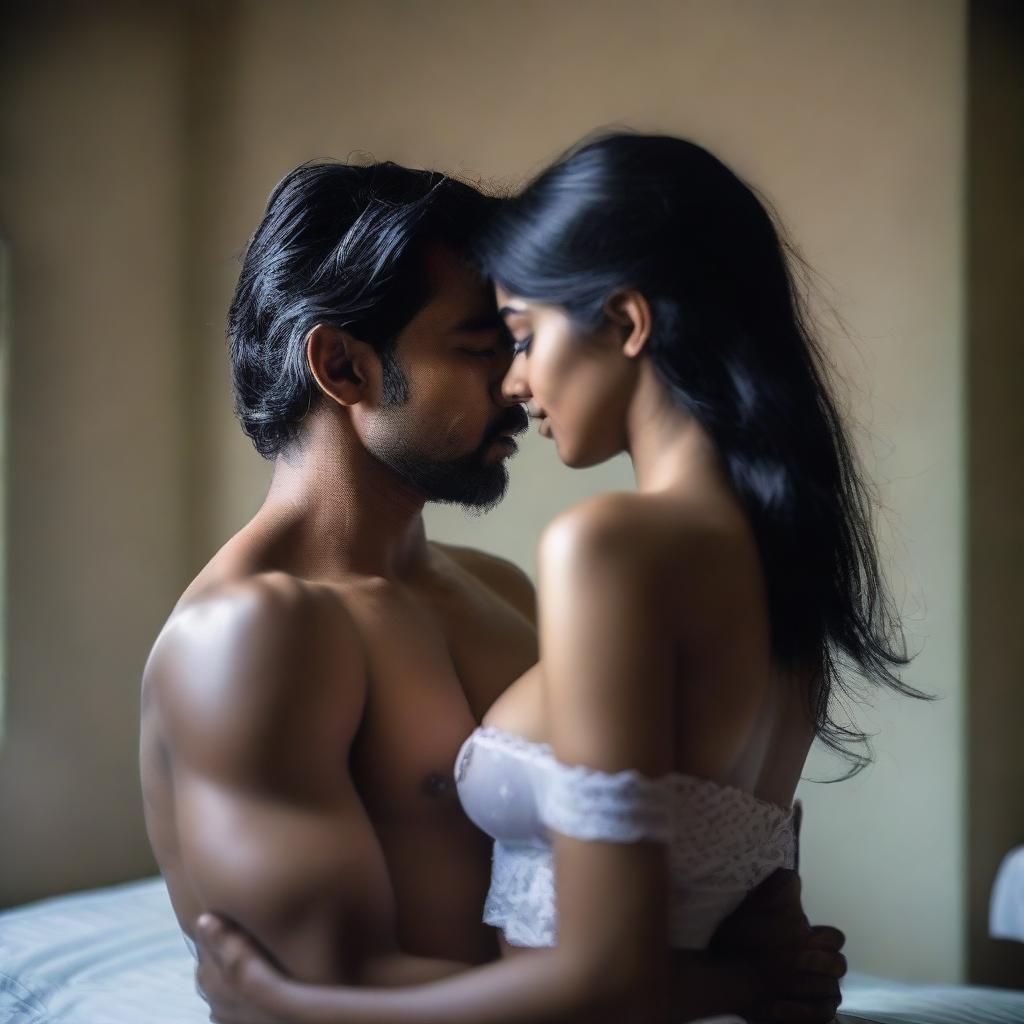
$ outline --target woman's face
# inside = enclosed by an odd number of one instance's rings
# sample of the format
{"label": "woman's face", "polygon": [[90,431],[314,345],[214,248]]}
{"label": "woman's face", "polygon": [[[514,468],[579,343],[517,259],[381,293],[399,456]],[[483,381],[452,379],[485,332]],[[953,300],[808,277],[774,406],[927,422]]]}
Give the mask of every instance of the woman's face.
{"label": "woman's face", "polygon": [[622,350],[622,330],[611,322],[594,331],[581,332],[561,308],[518,298],[496,285],[496,302],[515,343],[514,358],[501,386],[506,399],[529,402],[532,417],[539,419],[539,434],[554,441],[560,459],[574,469],[594,465],[613,457],[626,447],[626,418],[636,373],[636,360],[627,359]]}

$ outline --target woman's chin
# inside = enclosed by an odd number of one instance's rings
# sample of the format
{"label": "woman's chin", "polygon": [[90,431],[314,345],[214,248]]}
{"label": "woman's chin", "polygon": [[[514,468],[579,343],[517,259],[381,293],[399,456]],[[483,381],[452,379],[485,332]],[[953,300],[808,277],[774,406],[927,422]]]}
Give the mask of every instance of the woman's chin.
{"label": "woman's chin", "polygon": [[557,437],[553,437],[558,457],[568,468],[579,469],[588,468],[602,463],[619,453],[615,451],[599,451],[575,446],[562,442]]}

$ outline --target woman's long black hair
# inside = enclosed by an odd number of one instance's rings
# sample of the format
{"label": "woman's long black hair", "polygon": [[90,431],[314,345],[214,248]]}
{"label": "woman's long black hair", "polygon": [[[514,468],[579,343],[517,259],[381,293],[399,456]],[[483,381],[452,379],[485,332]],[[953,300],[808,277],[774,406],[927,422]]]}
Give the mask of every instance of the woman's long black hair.
{"label": "woman's long black hair", "polygon": [[852,775],[870,762],[868,735],[836,718],[836,703],[857,698],[843,671],[851,667],[867,680],[909,696],[927,696],[902,682],[895,671],[909,662],[901,622],[880,570],[874,530],[872,492],[860,468],[828,384],[831,369],[815,338],[786,256],[800,260],[781,240],[769,213],[748,185],[705,148],[675,137],[615,133],[583,143],[540,174],[519,196],[504,202],[477,243],[476,255],[484,272],[512,294],[561,307],[583,331],[603,324],[603,307],[613,291],[627,287],[639,290],[652,306],[652,326],[647,352],[672,395],[710,434],[751,521],[765,572],[774,656],[783,666],[820,668],[819,683],[808,691],[809,708],[820,741],[850,759]]}

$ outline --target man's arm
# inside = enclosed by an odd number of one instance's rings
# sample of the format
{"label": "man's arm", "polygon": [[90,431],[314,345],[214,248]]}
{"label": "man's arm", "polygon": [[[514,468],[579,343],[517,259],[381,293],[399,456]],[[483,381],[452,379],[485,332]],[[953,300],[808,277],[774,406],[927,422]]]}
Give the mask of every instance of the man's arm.
{"label": "man's arm", "polygon": [[366,665],[359,636],[338,594],[277,574],[269,574],[225,588],[180,612],[163,638],[152,668],[172,763],[176,821],[182,869],[204,909],[216,911],[245,927],[289,974],[312,981],[352,981],[360,977],[368,961],[395,954],[393,894],[381,848],[349,775],[347,754],[364,709]]}

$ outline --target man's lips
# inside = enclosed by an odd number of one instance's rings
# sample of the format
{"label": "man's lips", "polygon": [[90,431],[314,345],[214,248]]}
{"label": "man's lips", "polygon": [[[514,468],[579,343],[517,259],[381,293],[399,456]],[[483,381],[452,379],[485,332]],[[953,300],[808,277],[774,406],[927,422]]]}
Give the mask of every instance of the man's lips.
{"label": "man's lips", "polygon": [[545,412],[532,400],[527,403],[522,403],[511,410],[506,420],[500,424],[491,436],[490,444],[500,443],[514,450],[518,450],[518,446],[513,438],[527,430],[531,419],[539,421],[538,432],[545,437],[552,437],[550,422]]}
{"label": "man's lips", "polygon": [[498,426],[492,435],[492,441],[500,440],[514,445],[514,437],[526,431],[529,425],[529,420],[524,408],[520,405],[514,407]]}

